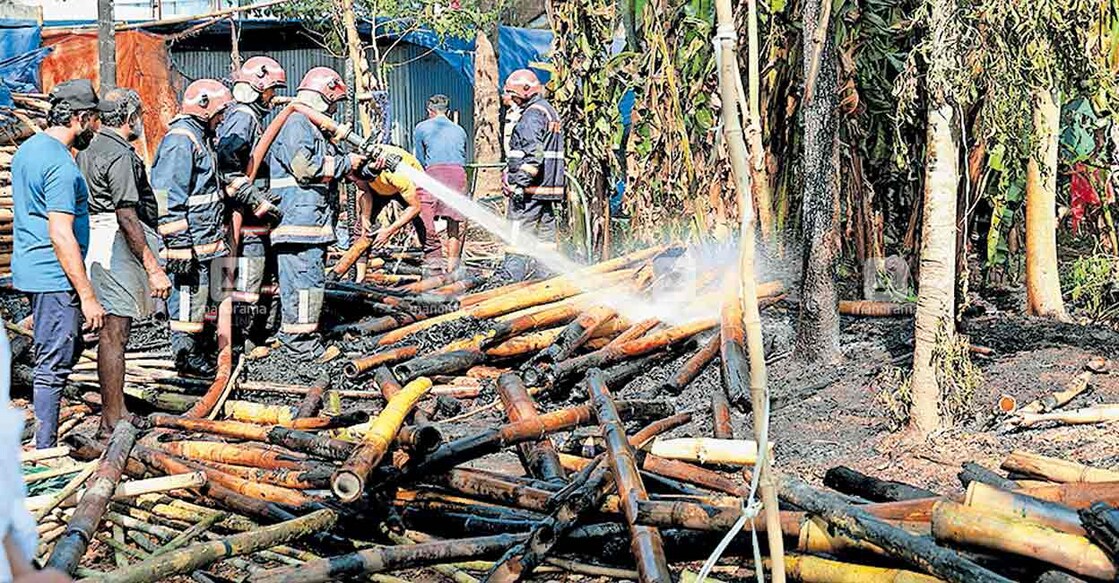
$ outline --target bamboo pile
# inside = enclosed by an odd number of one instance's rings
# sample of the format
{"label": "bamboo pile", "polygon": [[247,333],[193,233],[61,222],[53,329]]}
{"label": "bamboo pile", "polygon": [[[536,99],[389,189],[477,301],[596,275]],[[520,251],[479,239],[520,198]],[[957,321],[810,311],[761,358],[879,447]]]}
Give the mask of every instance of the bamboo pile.
{"label": "bamboo pile", "polygon": [[16,94],[16,108],[0,108],[0,281],[10,281],[13,234],[13,207],[11,169],[12,161],[16,148],[25,140],[45,127],[45,115],[48,105],[40,100]]}

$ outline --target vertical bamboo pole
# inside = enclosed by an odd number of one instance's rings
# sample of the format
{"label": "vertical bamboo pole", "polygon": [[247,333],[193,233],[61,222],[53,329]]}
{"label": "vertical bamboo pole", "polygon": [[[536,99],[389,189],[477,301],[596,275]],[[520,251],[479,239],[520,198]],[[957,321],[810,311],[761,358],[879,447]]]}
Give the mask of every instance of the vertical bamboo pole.
{"label": "vertical bamboo pole", "polygon": [[1049,89],[1040,89],[1035,91],[1033,107],[1033,124],[1037,144],[1033,155],[1028,160],[1026,182],[1026,275],[1027,307],[1030,314],[1059,320],[1069,319],[1062,298],[1059,276],[1056,239],[1057,223],[1056,200],[1057,183],[1058,143],[1060,131],[1060,107]]}
{"label": "vertical bamboo pole", "polygon": [[775,241],[772,195],[770,181],[766,164],[766,155],[763,143],[760,108],[759,34],[758,29],[757,0],[747,0],[748,34],[748,85],[747,131],[750,159],[751,185],[755,202],[758,208],[758,217],[763,240],[771,246]]}
{"label": "vertical bamboo pole", "polygon": [[[747,348],[749,353],[751,398],[753,406],[755,437],[760,442],[767,431],[768,401],[765,360],[754,266],[755,248],[755,216],[747,193],[751,192],[747,150],[738,111],[737,82],[739,75],[731,0],[716,0],[716,9],[720,33],[720,94],[722,102],[722,120],[742,219],[740,237],[740,275]],[[768,455],[763,455],[758,468],[760,489],[767,527],[767,536],[772,560],[771,579],[774,583],[784,583],[785,577],[783,543],[778,512],[777,497]]]}
{"label": "vertical bamboo pole", "polygon": [[346,0],[334,0],[335,9],[341,16],[349,58],[353,64],[354,72],[354,93],[358,98],[358,115],[363,134],[368,137],[372,134],[371,117],[367,107],[362,106],[360,99],[367,93],[366,80],[368,65],[365,61],[360,38],[356,25],[353,3]]}

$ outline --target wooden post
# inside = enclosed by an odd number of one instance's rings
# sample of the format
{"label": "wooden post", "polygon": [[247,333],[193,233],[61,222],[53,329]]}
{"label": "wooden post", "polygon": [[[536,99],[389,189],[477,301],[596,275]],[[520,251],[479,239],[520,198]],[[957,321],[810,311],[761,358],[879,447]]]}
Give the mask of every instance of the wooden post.
{"label": "wooden post", "polygon": [[97,11],[98,25],[97,29],[99,69],[99,94],[103,97],[108,91],[116,86],[116,51],[114,25],[113,0],[97,0]]}
{"label": "wooden post", "polygon": [[[361,40],[357,29],[353,3],[345,0],[334,0],[336,10],[342,15],[342,26],[345,31],[345,40],[349,58],[354,66],[354,85],[353,90],[355,95],[364,95],[369,91],[366,82],[369,69],[368,64],[365,59],[361,44]],[[358,116],[363,135],[367,137],[372,135],[372,126],[369,108],[358,101]]]}

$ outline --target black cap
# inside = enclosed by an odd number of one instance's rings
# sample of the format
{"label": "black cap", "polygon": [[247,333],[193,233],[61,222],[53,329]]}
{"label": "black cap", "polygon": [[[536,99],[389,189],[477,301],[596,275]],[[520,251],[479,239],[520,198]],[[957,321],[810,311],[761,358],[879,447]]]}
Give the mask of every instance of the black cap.
{"label": "black cap", "polygon": [[434,109],[445,110],[449,108],[450,99],[446,95],[440,94],[435,94],[430,97],[428,101],[428,106]]}
{"label": "black cap", "polygon": [[73,111],[94,110],[101,112],[112,112],[115,108],[114,104],[109,102],[100,100],[91,83],[88,79],[76,79],[63,82],[55,86],[48,95],[51,105],[62,103],[68,104]]}

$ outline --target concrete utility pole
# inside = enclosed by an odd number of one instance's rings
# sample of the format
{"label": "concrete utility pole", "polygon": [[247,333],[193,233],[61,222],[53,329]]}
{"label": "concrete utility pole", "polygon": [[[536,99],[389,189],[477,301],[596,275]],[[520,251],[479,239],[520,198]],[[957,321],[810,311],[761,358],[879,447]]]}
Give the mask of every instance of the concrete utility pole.
{"label": "concrete utility pole", "polygon": [[116,52],[113,7],[113,0],[97,0],[98,34],[98,51],[100,86],[99,91],[102,95],[115,86],[117,81],[116,70]]}

